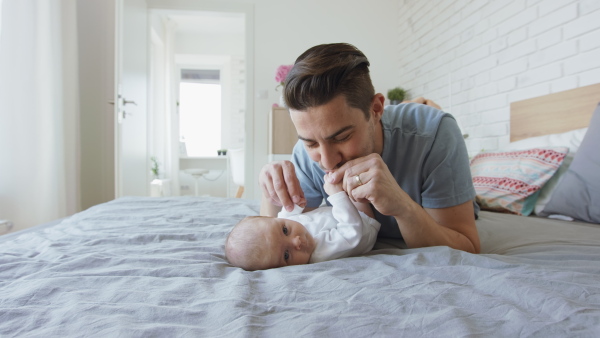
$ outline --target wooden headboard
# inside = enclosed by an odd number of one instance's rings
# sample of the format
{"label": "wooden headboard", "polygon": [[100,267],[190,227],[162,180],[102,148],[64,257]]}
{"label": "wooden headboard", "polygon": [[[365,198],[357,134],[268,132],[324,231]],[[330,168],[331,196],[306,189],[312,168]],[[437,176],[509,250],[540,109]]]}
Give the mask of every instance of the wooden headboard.
{"label": "wooden headboard", "polygon": [[591,85],[521,101],[511,103],[510,108],[510,143],[522,139],[537,136],[564,132],[585,127],[589,125],[593,111],[600,101],[600,84]]}

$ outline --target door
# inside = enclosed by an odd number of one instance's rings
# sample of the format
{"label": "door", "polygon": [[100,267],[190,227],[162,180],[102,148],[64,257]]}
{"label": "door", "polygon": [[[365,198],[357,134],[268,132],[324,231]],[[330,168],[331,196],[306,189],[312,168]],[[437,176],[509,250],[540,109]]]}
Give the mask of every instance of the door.
{"label": "door", "polygon": [[150,170],[147,147],[147,87],[148,78],[147,51],[148,45],[147,41],[148,11],[145,0],[116,0],[116,20],[115,73],[116,90],[115,97],[115,191],[116,197],[127,196],[148,196],[149,174]]}

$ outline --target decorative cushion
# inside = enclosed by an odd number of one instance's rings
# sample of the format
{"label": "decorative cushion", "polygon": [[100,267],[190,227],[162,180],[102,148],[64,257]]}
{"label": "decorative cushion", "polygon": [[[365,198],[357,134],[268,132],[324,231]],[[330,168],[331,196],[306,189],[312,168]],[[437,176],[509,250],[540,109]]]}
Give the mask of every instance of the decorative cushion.
{"label": "decorative cushion", "polygon": [[566,146],[569,147],[569,152],[566,156],[562,164],[557,171],[545,185],[543,186],[537,199],[533,213],[540,215],[545,206],[548,202],[559,181],[566,172],[570,165],[588,129],[587,127],[562,133],[552,134],[534,137],[529,138],[510,143],[506,147],[502,147],[501,151],[520,150],[535,148]]}
{"label": "decorative cushion", "polygon": [[576,219],[588,222],[596,223],[600,223],[600,152],[599,148],[600,142],[600,104],[594,112],[587,132],[569,168],[564,176],[555,189],[548,203],[543,210],[542,215],[548,215],[557,214],[570,216]]}
{"label": "decorative cushion", "polygon": [[551,148],[537,148],[517,151],[483,152],[475,156],[471,162],[471,171],[476,192],[476,200],[482,209],[506,212],[527,216],[532,212],[541,188],[548,181],[561,165],[568,151],[568,147],[555,147]]}

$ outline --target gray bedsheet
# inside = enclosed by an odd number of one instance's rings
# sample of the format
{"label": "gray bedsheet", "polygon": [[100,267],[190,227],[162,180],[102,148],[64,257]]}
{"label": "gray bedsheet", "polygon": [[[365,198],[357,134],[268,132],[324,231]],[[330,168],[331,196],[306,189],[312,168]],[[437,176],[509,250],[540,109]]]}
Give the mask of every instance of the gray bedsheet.
{"label": "gray bedsheet", "polygon": [[235,199],[203,198],[121,198],[75,215],[54,226],[0,239],[0,337],[40,337],[87,336],[113,337],[240,336],[353,336],[459,337],[464,336],[499,337],[535,336],[544,337],[598,337],[600,333],[600,225],[567,222],[483,212],[478,223],[484,253],[475,255],[443,247],[407,249],[398,241],[380,241],[370,255],[308,265],[253,272],[248,272],[230,266],[224,261],[223,240],[233,224],[246,215],[258,214],[258,202]]}

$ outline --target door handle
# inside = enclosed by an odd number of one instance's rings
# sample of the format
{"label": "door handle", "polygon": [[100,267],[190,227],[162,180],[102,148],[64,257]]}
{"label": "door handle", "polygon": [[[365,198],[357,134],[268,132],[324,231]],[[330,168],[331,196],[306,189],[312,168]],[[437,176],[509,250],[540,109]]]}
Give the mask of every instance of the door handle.
{"label": "door handle", "polygon": [[136,106],[137,106],[136,102],[134,101],[130,101],[125,98],[123,98],[123,105],[132,104]]}
{"label": "door handle", "polygon": [[[136,102],[134,101],[127,100],[126,98],[123,98],[122,104],[125,105],[129,104],[133,104],[133,105],[137,106]],[[108,101],[109,104],[113,105],[116,103],[113,101]]]}

